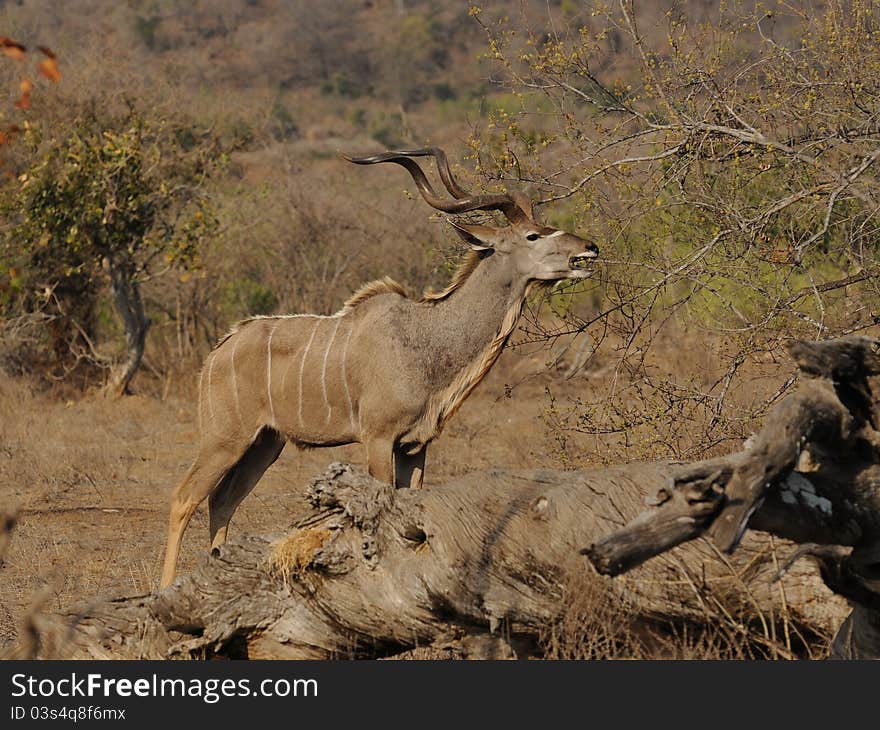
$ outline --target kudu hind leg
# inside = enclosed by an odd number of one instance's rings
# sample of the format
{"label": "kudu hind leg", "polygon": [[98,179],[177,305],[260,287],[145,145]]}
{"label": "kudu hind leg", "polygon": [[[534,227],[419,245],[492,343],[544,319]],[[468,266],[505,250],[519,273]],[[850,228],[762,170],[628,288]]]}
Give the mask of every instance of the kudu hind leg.
{"label": "kudu hind leg", "polygon": [[202,448],[195,462],[172,493],[166,549],[160,588],[165,589],[174,581],[181,542],[185,531],[198,505],[213,492],[241,456],[241,452],[234,452],[225,447],[214,449]]}
{"label": "kudu hind leg", "polygon": [[286,442],[284,438],[276,432],[266,428],[248,449],[236,465],[220,483],[209,498],[209,517],[212,554],[226,541],[228,526],[232,516],[241,502],[253,488],[266,471],[277,459],[283,449]]}

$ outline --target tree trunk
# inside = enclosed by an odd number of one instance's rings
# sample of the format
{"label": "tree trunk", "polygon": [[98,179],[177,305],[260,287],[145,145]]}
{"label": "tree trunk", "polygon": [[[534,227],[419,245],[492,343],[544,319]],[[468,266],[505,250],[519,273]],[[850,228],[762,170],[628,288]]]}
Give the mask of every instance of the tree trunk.
{"label": "tree trunk", "polygon": [[118,397],[128,393],[130,384],[143,358],[146,337],[151,323],[145,312],[139,284],[136,279],[133,263],[126,258],[108,260],[112,292],[116,308],[122,321],[126,339],[126,355],[125,360],[113,369],[108,386],[109,394]]}

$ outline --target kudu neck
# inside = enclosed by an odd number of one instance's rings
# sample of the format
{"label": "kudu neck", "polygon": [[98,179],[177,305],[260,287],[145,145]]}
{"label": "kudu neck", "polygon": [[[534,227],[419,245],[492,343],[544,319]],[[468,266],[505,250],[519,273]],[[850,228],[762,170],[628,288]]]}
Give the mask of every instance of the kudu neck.
{"label": "kudu neck", "polygon": [[432,305],[431,330],[438,353],[451,371],[457,371],[467,367],[476,359],[480,358],[505,327],[512,329],[511,316],[518,315],[527,291],[528,281],[517,273],[512,258],[498,254],[491,254],[479,264],[468,278],[446,298]]}
{"label": "kudu neck", "polygon": [[527,280],[517,273],[512,257],[494,253],[481,260],[469,277],[448,297],[436,304],[437,308],[450,312],[469,313],[468,320],[480,314],[487,315],[487,319],[492,319],[492,315],[497,314],[499,318],[503,318],[505,305],[522,301],[527,288]]}

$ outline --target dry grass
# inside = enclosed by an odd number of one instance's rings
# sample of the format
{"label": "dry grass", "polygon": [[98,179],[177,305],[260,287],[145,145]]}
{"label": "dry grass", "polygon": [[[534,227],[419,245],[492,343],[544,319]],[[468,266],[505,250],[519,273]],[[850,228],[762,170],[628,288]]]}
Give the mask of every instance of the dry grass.
{"label": "dry grass", "polygon": [[[164,542],[168,492],[190,464],[195,440],[194,379],[205,350],[236,318],[264,310],[332,312],[364,281],[390,274],[412,291],[447,283],[451,235],[411,193],[413,187],[400,169],[362,170],[341,162],[335,154],[430,142],[446,147],[454,161],[461,161],[470,124],[487,123],[483,108],[505,102],[485,80],[488,67],[473,63],[486,44],[466,5],[410,8],[449,29],[436,39],[457,38],[447,63],[407,79],[418,65],[400,63],[394,8],[331,2],[303,19],[276,3],[223,2],[209,12],[178,2],[182,10],[153,19],[154,11],[89,0],[87,12],[5,4],[0,14],[10,32],[51,44],[64,60],[63,94],[90,99],[97,87],[112,98],[126,93],[160,110],[184,106],[225,139],[249,138],[212,189],[223,231],[202,250],[203,266],[185,280],[162,276],[144,287],[153,324],[137,395],[115,403],[77,392],[76,387],[96,373],[78,373],[79,383],[49,384],[0,376],[0,514],[17,513],[16,533],[0,566],[0,647],[11,642],[33,596],[46,592],[49,610],[101,595],[141,593],[156,588]],[[692,459],[732,451],[761,419],[754,407],[776,394],[788,367],[773,350],[750,359],[722,403],[705,395],[736,359],[704,333],[653,332],[659,321],[649,324],[655,338],[641,370],[625,370],[619,342],[609,340],[566,377],[579,345],[551,368],[567,341],[551,353],[537,343],[506,355],[429,451],[427,481],[435,484],[487,466],[572,468],[645,459]],[[811,579],[787,578],[784,586],[762,587],[759,601],[747,576],[733,570],[709,585],[681,570],[671,575],[672,594],[686,596],[702,617],[686,625],[646,619],[614,593],[592,583],[572,587],[568,611],[542,637],[548,656],[569,658],[639,656],[698,657],[802,656],[819,646],[841,611]],[[364,461],[361,448],[354,446],[300,453],[289,447],[236,514],[232,532],[285,532],[300,513],[302,484],[332,460]],[[41,369],[32,352],[45,336],[47,315],[39,312],[2,322],[0,366],[22,373]],[[321,537],[303,534],[278,546],[281,569],[303,570]],[[418,79],[451,83],[458,97],[406,104],[399,87]],[[199,511],[184,542],[180,570],[189,571],[207,550],[205,512]],[[338,75],[368,68],[377,87],[354,96],[321,86]],[[119,326],[108,316],[95,335],[102,352],[118,355]],[[632,59],[613,50],[603,71],[627,79],[638,73]],[[272,134],[278,109],[289,109],[301,131],[284,140]],[[647,5],[640,20],[648,41],[665,39],[657,10]],[[44,122],[67,112],[44,90],[34,111]],[[526,1],[517,11],[544,25],[550,4]],[[578,315],[588,320],[598,302],[599,292],[557,304],[586,309]],[[316,42],[333,47],[328,69],[317,70]],[[829,604],[804,623],[792,606]],[[218,64],[205,60],[228,48],[248,48]],[[502,3],[486,3],[486,19],[509,10]],[[621,258],[627,251],[611,241],[602,248]],[[638,361],[644,342],[623,347]],[[562,202],[548,215],[571,215]],[[486,188],[462,169],[464,182]]]}
{"label": "dry grass", "polygon": [[267,563],[270,574],[280,577],[286,581],[293,577],[301,576],[309,567],[315,555],[331,537],[331,531],[326,529],[311,528],[297,531],[273,543],[270,547],[270,552],[267,558]]}
{"label": "dry grass", "polygon": [[[0,375],[0,512],[18,511],[16,528],[0,570],[0,646],[11,644],[34,595],[50,582],[53,587],[45,608],[55,611],[98,596],[129,595],[148,592],[157,588],[166,533],[168,496],[193,459],[196,438],[195,407],[191,397],[194,372],[170,389],[145,372],[133,383],[139,394],[114,402],[93,394],[71,398],[69,392],[48,390],[45,384]],[[541,370],[544,358],[527,359],[511,352],[503,357],[499,367],[465,405],[428,455],[428,483],[441,483],[465,472],[498,464],[516,467],[553,465],[540,421],[542,382],[530,383],[517,399],[503,398],[504,387],[526,368]],[[303,512],[302,489],[306,481],[335,460],[365,463],[362,448],[355,446],[299,451],[289,446],[236,513],[230,534],[286,532]],[[207,518],[204,506],[197,513],[185,537],[181,557],[181,572],[190,571],[208,552]],[[482,442],[485,447],[476,451],[469,445]],[[536,434],[523,443],[522,433]],[[162,399],[163,390],[172,394]]]}
{"label": "dry grass", "polygon": [[546,659],[657,659],[670,660],[709,659],[718,660],[822,658],[827,652],[829,635],[787,608],[768,616],[757,604],[743,605],[741,592],[723,597],[707,585],[699,586],[703,601],[716,607],[701,620],[669,618],[644,614],[613,582],[585,572],[575,573],[567,588],[566,610],[540,634],[539,644]]}

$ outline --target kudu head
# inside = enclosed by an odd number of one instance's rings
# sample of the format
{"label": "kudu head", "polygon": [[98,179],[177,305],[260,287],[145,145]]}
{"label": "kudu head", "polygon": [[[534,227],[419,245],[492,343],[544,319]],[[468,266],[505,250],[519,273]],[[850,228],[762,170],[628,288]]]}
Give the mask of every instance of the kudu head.
{"label": "kudu head", "polygon": [[[500,227],[468,224],[452,220],[448,221],[472,250],[510,257],[519,275],[529,280],[551,282],[560,280],[586,278],[590,273],[592,260],[598,257],[598,248],[593,242],[567,232],[542,225],[535,219],[531,199],[520,193],[472,195],[461,187],[453,177],[445,153],[439,148],[432,147],[413,150],[388,152],[372,156],[355,158],[344,156],[348,161],[358,164],[373,164],[383,162],[393,162],[406,168],[413,178],[422,196],[431,206],[446,213],[457,214],[480,210],[498,210],[505,216],[510,225]],[[435,158],[441,180],[453,199],[445,199],[437,195],[420,166],[412,157],[431,156]]]}

